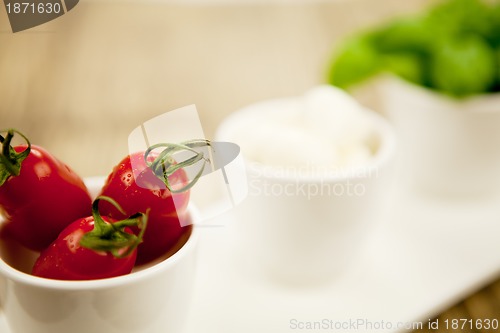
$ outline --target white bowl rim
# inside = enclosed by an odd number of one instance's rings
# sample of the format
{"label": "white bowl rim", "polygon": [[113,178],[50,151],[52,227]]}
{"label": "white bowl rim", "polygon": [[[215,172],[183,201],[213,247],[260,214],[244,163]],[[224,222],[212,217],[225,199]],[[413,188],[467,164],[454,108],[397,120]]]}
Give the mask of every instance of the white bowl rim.
{"label": "white bowl rim", "polygon": [[[496,107],[500,101],[500,92],[487,92],[472,94],[461,97],[456,97],[438,90],[423,86],[407,80],[391,73],[385,73],[380,76],[379,81],[382,87],[389,86],[389,89],[400,89],[397,91],[401,93],[401,89],[408,93],[414,94],[416,98],[423,98],[428,99],[436,103],[445,103],[455,109],[455,112],[459,112],[490,113],[497,113],[500,109]],[[482,108],[477,108],[478,104],[481,104]],[[483,107],[486,105],[490,105],[493,107]]]}
{"label": "white bowl rim", "polygon": [[[180,249],[172,255],[162,261],[144,269],[125,275],[109,278],[90,280],[58,280],[38,277],[18,270],[8,264],[0,258],[0,271],[5,277],[18,283],[35,287],[54,290],[77,291],[84,291],[104,289],[130,285],[140,281],[148,279],[167,270],[169,270],[187,255],[194,251],[199,237],[199,232],[195,222],[198,218],[198,212],[194,205],[190,204],[188,210],[192,217],[193,221],[189,237]],[[92,177],[88,180],[97,181],[103,177]]]}

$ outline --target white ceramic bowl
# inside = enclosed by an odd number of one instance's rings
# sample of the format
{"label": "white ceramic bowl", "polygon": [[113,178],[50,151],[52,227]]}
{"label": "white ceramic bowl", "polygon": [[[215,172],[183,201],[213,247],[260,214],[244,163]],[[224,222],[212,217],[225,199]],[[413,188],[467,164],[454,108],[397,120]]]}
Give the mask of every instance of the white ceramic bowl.
{"label": "white ceramic bowl", "polygon": [[[272,167],[256,163],[248,158],[243,145],[242,154],[246,164],[249,184],[249,193],[247,199],[233,211],[236,221],[239,236],[246,252],[250,253],[256,267],[273,280],[294,285],[304,285],[330,281],[335,276],[346,270],[363,250],[371,230],[381,216],[379,210],[383,205],[383,200],[390,187],[391,165],[395,151],[396,141],[391,126],[382,116],[365,109],[364,113],[373,128],[373,142],[376,151],[373,157],[366,165],[350,170],[345,174],[300,175],[283,173]],[[265,115],[273,108],[279,109],[294,103],[295,99],[286,98],[261,102],[247,107],[232,114],[221,123],[216,134],[217,141],[228,141],[240,144],[237,140],[239,131],[245,130],[253,117]],[[255,136],[260,135],[256,127]]]}
{"label": "white ceramic bowl", "polygon": [[[195,257],[198,235],[197,227],[193,224],[192,231],[184,245],[171,257],[153,265],[126,275],[107,279],[84,281],[63,281],[40,278],[27,274],[35,258],[35,253],[14,247],[15,245],[2,242],[0,249],[0,257],[8,257],[10,264],[0,259],[0,311],[3,311],[12,333],[134,333],[176,333],[181,330],[190,305],[191,295],[195,274]],[[104,178],[92,178],[85,180],[90,190],[95,196],[104,182]],[[191,210],[195,221],[196,211]]]}

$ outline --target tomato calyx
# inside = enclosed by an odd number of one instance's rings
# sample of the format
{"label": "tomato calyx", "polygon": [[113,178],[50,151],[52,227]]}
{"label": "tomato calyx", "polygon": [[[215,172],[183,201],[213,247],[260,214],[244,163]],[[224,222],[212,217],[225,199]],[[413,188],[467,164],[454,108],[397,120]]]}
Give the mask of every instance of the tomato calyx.
{"label": "tomato calyx", "polygon": [[[14,176],[18,176],[20,173],[22,161],[28,156],[31,150],[31,145],[29,140],[20,132],[14,129],[9,129],[0,132],[7,132],[7,134],[4,138],[1,134],[0,137],[0,141],[1,145],[0,154],[0,186],[2,186],[9,177]],[[16,152],[16,150],[12,147],[11,143],[15,133],[19,134],[26,142],[27,148],[20,152]]]}
{"label": "tomato calyx", "polygon": [[[148,212],[144,213],[140,212],[132,215],[126,219],[107,224],[99,213],[99,202],[102,200],[109,202],[125,215],[123,210],[117,202],[111,198],[106,196],[99,196],[94,201],[92,205],[92,215],[94,219],[94,229],[83,236],[80,241],[80,245],[86,248],[96,251],[102,251],[109,252],[117,258],[124,258],[131,254],[143,240],[143,236],[146,229]],[[131,234],[124,230],[128,227],[138,227],[140,231],[138,235]]]}
{"label": "tomato calyx", "polygon": [[[203,174],[206,164],[210,163],[210,159],[206,157],[204,153],[193,148],[211,147],[211,141],[204,139],[195,139],[176,144],[178,143],[161,143],[150,146],[144,153],[144,158],[147,165],[162,182],[164,182],[169,191],[173,193],[179,193],[187,191],[192,188]],[[179,170],[194,165],[203,159],[203,162],[200,168],[192,180],[185,185],[179,188],[174,188],[170,182],[169,177]],[[176,161],[173,156],[175,154],[182,151],[191,153],[192,156],[180,162]],[[164,148],[152,162],[148,160],[148,157],[155,149]]]}

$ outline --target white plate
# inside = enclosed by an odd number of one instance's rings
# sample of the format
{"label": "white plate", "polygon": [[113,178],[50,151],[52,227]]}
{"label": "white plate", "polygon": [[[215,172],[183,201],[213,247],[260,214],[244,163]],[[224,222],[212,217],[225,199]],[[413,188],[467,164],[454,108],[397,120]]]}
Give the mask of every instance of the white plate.
{"label": "white plate", "polygon": [[[500,197],[484,201],[470,202],[453,202],[439,201],[400,191],[395,197],[392,207],[398,207],[391,212],[389,221],[377,230],[363,259],[355,264],[352,269],[327,286],[297,289],[280,286],[258,275],[232,241],[235,223],[229,213],[222,217],[229,225],[224,228],[207,228],[203,230],[198,281],[195,292],[194,306],[188,326],[188,333],[208,332],[221,333],[291,332],[295,331],[320,332],[377,331],[390,332],[403,331],[399,325],[428,325],[430,319],[500,274]],[[301,330],[299,325],[325,325],[315,330],[305,329]]]}
{"label": "white plate", "polygon": [[[274,333],[300,331],[317,332],[381,331],[386,332],[398,331],[398,324],[428,324],[428,320],[500,274],[500,197],[482,201],[452,202],[422,197],[412,193],[401,191],[395,197],[391,206],[395,207],[386,223],[380,227],[374,235],[365,256],[343,275],[329,285],[312,288],[295,289],[277,285],[261,276],[253,269],[242,250],[234,242],[235,222],[229,213],[219,217],[217,221],[226,223],[226,227],[206,227],[201,230],[199,268],[193,306],[186,331],[190,333]],[[0,332],[9,333],[4,318],[0,311]],[[325,325],[320,329],[299,329],[299,325]]]}

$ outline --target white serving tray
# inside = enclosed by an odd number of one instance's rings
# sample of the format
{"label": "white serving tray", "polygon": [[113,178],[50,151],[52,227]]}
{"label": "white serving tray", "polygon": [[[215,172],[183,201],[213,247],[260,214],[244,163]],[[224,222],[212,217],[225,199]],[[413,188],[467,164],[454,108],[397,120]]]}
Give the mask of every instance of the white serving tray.
{"label": "white serving tray", "polygon": [[[474,201],[448,200],[427,197],[399,189],[394,194],[389,217],[375,232],[364,256],[350,270],[328,285],[300,288],[285,287],[268,280],[251,266],[244,253],[234,241],[235,225],[239,222],[233,220],[230,213],[220,217],[218,222],[227,223],[226,227],[214,228],[204,228],[200,248],[199,273],[196,286],[194,304],[188,326],[188,333],[210,332],[225,333],[274,333],[299,331],[316,332],[377,332],[397,332],[421,323],[425,327],[432,318],[500,275],[500,197]],[[319,329],[306,329],[308,325],[320,325]]]}
{"label": "white serving tray", "polygon": [[[283,286],[267,279],[254,268],[246,256],[248,251],[235,242],[236,222],[230,211],[214,219],[224,227],[202,227],[199,254],[199,266],[192,309],[186,329],[186,333],[256,333],[305,332],[395,332],[404,330],[397,326],[422,323],[425,327],[431,318],[498,276],[500,272],[500,197],[474,201],[450,201],[427,197],[400,189],[395,191],[388,218],[374,233],[365,255],[341,276],[327,285],[296,288]],[[0,310],[0,333],[10,333]],[[324,325],[317,329],[306,329],[306,325]]]}

